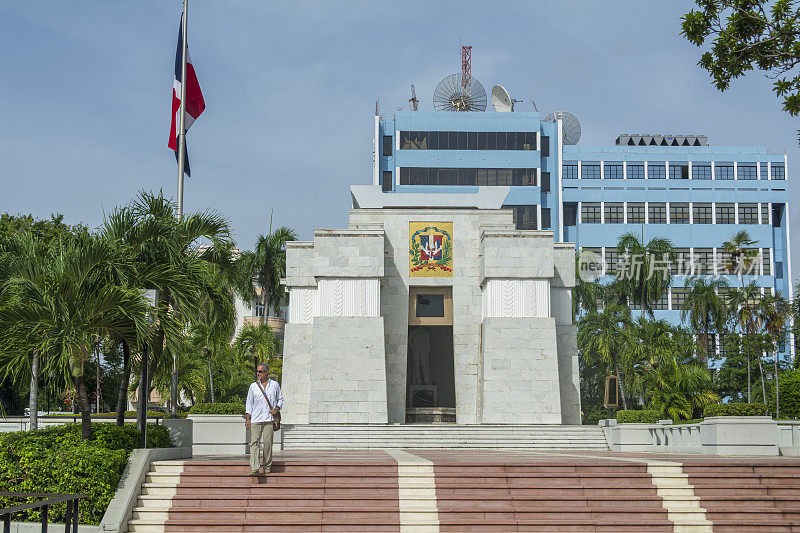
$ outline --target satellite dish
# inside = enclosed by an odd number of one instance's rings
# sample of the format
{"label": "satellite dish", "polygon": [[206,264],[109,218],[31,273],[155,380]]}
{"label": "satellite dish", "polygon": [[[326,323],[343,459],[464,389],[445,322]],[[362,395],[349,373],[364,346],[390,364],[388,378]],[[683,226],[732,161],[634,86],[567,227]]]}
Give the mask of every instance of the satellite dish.
{"label": "satellite dish", "polygon": [[491,95],[492,104],[496,111],[501,112],[509,112],[513,111],[514,103],[506,89],[500,85],[495,85],[492,90]]}
{"label": "satellite dish", "polygon": [[487,102],[486,92],[481,83],[476,79],[470,76],[465,77],[460,74],[453,74],[443,79],[437,86],[434,93],[434,109],[437,111],[485,111]]}
{"label": "satellite dish", "polygon": [[562,110],[560,110],[549,114],[545,119],[545,121],[552,121],[554,122],[560,119],[562,120],[563,132],[563,143],[566,145],[573,145],[577,144],[581,136],[581,127],[577,118],[570,113]]}

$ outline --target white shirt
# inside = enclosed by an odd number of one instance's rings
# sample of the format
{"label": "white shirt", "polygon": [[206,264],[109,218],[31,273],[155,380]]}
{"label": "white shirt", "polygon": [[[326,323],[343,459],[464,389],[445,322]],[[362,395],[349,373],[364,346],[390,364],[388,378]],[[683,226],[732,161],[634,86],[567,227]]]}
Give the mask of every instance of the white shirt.
{"label": "white shirt", "polygon": [[251,423],[266,422],[271,422],[273,418],[264,395],[261,391],[262,387],[273,407],[282,408],[284,404],[284,400],[278,382],[269,378],[268,384],[264,385],[260,382],[255,382],[250,385],[246,401],[246,413],[251,415]]}

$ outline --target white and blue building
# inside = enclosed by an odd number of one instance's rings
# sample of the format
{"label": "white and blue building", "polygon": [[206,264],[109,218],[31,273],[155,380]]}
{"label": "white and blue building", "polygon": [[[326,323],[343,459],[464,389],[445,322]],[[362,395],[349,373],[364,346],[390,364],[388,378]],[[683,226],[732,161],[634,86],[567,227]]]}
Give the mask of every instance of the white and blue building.
{"label": "white and blue building", "polygon": [[658,236],[670,239],[678,251],[678,264],[673,265],[673,285],[656,306],[656,316],[678,324],[686,292],[681,264],[694,264],[703,274],[728,276],[730,286],[739,286],[739,278],[726,270],[722,244],[743,229],[757,242],[753,246],[758,262],[752,274],[744,277],[745,283],[754,279],[764,292],[778,292],[788,298],[792,297],[788,210],[788,162],[785,154],[771,153],[767,148],[751,146],[715,146],[704,136],[621,135],[607,146],[566,145],[563,141],[562,120],[544,121],[537,112],[429,112],[399,111],[391,118],[375,117],[375,152],[372,183],[384,193],[477,193],[485,186],[506,193],[502,206],[513,210],[517,229],[552,229],[556,242],[574,242],[577,249],[589,248],[602,256],[608,273],[614,272],[619,260],[615,249],[620,236],[631,231],[647,240]]}

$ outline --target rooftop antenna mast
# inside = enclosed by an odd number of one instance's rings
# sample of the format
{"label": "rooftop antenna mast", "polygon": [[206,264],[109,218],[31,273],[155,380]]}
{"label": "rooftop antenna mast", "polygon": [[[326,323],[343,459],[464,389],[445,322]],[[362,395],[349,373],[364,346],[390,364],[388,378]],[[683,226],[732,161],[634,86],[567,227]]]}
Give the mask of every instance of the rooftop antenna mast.
{"label": "rooftop antenna mast", "polygon": [[462,44],[462,49],[461,53],[462,75],[461,81],[462,85],[462,89],[466,89],[471,86],[472,82],[471,73],[471,50],[472,46],[463,46]]}
{"label": "rooftop antenna mast", "polygon": [[409,103],[412,111],[418,111],[418,103],[419,101],[416,96],[414,84],[411,84],[411,99],[409,99]]}

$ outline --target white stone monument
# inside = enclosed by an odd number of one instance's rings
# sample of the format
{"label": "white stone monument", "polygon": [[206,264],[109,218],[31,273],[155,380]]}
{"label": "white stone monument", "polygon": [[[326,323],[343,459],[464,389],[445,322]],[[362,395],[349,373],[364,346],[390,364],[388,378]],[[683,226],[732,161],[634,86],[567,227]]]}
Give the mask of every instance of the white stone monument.
{"label": "white stone monument", "polygon": [[316,230],[313,242],[288,242],[285,285],[289,294],[289,317],[285,332],[282,390],[286,399],[283,417],[287,423],[401,423],[426,419],[420,413],[433,406],[459,424],[581,424],[576,331],[572,321],[571,291],[574,284],[574,244],[553,242],[553,232],[515,230],[512,211],[500,207],[508,187],[479,188],[478,194],[382,194],[376,187],[354,185],[348,230]]}

